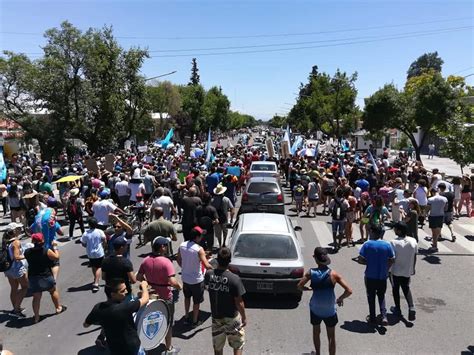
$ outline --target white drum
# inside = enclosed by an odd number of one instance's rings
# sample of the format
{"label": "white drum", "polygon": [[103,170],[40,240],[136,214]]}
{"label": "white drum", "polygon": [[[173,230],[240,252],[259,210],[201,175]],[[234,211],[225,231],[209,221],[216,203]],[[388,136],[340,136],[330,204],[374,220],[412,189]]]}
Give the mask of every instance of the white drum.
{"label": "white drum", "polygon": [[140,339],[142,347],[146,350],[151,350],[157,348],[163,341],[167,333],[170,323],[169,316],[170,316],[167,304],[162,300],[152,300],[141,310],[136,315],[136,323],[138,335]]}

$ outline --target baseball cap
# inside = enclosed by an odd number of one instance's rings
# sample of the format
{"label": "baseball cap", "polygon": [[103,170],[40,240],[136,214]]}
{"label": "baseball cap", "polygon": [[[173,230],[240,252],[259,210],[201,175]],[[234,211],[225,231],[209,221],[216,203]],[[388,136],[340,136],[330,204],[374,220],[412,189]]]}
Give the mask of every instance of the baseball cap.
{"label": "baseball cap", "polygon": [[314,251],[314,257],[319,265],[329,265],[331,262],[330,257],[329,259],[328,253],[326,249],[321,247],[316,247]]}
{"label": "baseball cap", "polygon": [[37,244],[43,243],[44,241],[44,237],[42,233],[35,233],[31,235],[31,239],[32,243]]}
{"label": "baseball cap", "polygon": [[23,228],[24,227],[23,224],[12,222],[8,224],[6,228],[7,232],[9,230],[14,230],[19,228]]}
{"label": "baseball cap", "polygon": [[200,227],[199,226],[195,226],[192,230],[200,234],[204,234],[204,230]]}
{"label": "baseball cap", "polygon": [[128,244],[128,240],[124,237],[122,236],[120,236],[118,237],[112,241],[112,243],[115,247],[116,244],[117,246],[119,245],[123,246]]}
{"label": "baseball cap", "polygon": [[171,240],[172,239],[161,236],[157,236],[153,241],[153,246],[157,246],[168,245]]}

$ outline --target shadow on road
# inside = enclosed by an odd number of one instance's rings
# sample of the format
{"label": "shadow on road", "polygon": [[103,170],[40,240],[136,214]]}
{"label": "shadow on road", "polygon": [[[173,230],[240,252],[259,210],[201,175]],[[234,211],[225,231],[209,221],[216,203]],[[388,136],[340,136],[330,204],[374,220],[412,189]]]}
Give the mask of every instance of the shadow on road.
{"label": "shadow on road", "polygon": [[294,309],[298,307],[299,299],[298,301],[295,295],[282,295],[260,294],[254,294],[250,293],[244,295],[244,299],[246,308],[265,309]]}
{"label": "shadow on road", "polygon": [[67,290],[67,292],[76,292],[87,291],[91,291],[92,287],[92,283],[87,283],[87,284],[77,287],[69,287]]}
{"label": "shadow on road", "polygon": [[185,323],[185,318],[184,316],[180,319],[176,321],[173,326],[173,337],[182,339],[187,340],[193,338],[197,334],[208,328],[212,326],[209,324],[208,326],[204,326],[204,324],[211,316],[212,313],[200,310],[199,315],[199,320],[203,324],[193,329],[190,325]]}
{"label": "shadow on road", "polygon": [[94,345],[81,350],[76,354],[79,355],[95,355],[99,354],[104,355],[110,355],[110,352],[107,350],[99,350],[99,348]]}

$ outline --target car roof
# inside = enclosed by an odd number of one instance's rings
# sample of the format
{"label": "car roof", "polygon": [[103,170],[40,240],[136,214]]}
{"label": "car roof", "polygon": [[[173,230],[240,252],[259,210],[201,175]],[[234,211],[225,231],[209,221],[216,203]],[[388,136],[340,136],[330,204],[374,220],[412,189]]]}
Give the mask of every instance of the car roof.
{"label": "car roof", "polygon": [[255,164],[263,164],[272,165],[276,165],[276,162],[272,161],[254,161],[253,160],[252,165]]}
{"label": "car roof", "polygon": [[252,183],[261,182],[265,182],[274,183],[278,185],[279,184],[277,179],[273,177],[269,177],[270,176],[266,177],[252,177],[248,180],[247,185],[251,184]]}
{"label": "car roof", "polygon": [[280,214],[264,213],[247,213],[243,214],[239,217],[241,220],[241,233],[257,232],[265,232],[265,234],[274,233],[289,234],[291,233],[289,224],[285,215]]}

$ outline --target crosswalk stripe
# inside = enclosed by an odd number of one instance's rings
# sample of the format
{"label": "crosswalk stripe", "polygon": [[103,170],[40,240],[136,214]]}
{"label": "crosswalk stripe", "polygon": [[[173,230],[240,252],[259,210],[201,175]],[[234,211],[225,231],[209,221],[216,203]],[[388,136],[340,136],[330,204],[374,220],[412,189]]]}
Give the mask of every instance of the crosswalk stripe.
{"label": "crosswalk stripe", "polygon": [[[456,242],[452,244],[453,246],[456,244],[465,249],[471,253],[474,253],[474,242],[472,242],[466,239],[464,235],[459,235],[459,233],[454,232],[454,234],[457,238],[456,237]],[[448,228],[443,226],[442,235],[443,238],[448,240],[448,244],[450,239],[451,241],[451,235]]]}
{"label": "crosswalk stripe", "polygon": [[331,247],[328,245],[333,242],[331,227],[326,221],[321,221],[317,220],[315,221],[311,221],[311,223],[314,233],[319,244],[319,246],[324,247]]}

